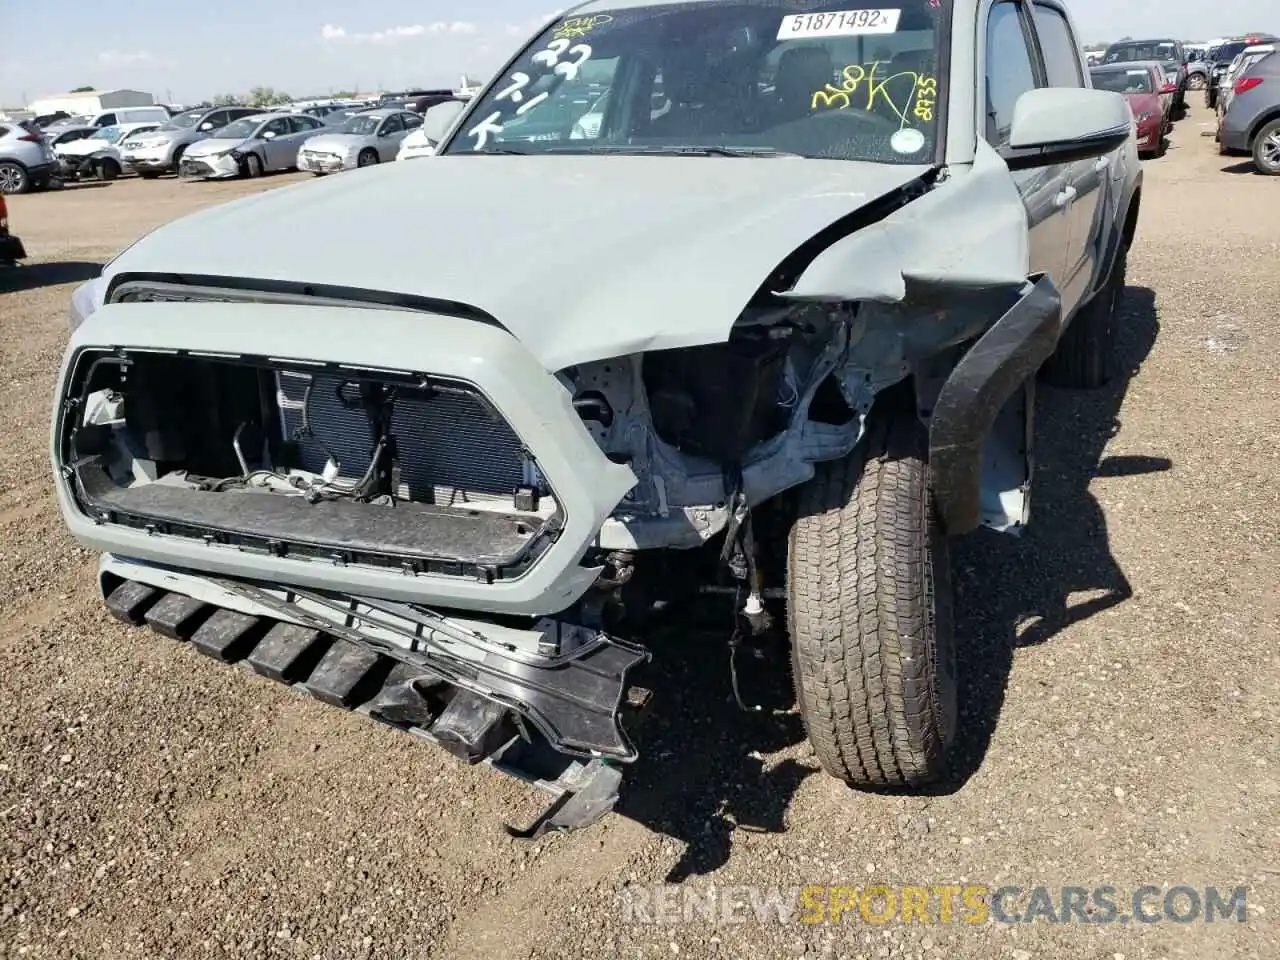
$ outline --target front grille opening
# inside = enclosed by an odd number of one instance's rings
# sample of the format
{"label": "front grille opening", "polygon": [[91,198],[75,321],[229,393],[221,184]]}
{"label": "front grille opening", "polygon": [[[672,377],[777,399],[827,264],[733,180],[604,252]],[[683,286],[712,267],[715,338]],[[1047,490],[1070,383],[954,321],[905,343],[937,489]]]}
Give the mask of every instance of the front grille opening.
{"label": "front grille opening", "polygon": [[134,350],[82,354],[61,418],[64,463],[71,465],[81,509],[103,522],[121,523],[157,534],[331,562],[397,566],[409,573],[434,572],[497,579],[522,572],[552,540],[562,518],[552,490],[514,430],[473,385],[427,374],[299,363],[251,357]]}

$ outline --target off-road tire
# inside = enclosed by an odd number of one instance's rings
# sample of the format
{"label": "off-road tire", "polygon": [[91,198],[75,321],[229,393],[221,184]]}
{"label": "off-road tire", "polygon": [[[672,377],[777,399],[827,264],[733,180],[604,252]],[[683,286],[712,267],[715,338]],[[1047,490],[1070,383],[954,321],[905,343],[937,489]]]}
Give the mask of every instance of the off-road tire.
{"label": "off-road tire", "polygon": [[0,181],[0,193],[13,194],[21,194],[29,192],[33,186],[31,178],[27,170],[18,163],[0,162],[0,169],[5,175]]}
{"label": "off-road tire", "polygon": [[1274,120],[1265,124],[1255,135],[1251,150],[1255,167],[1261,173],[1273,176],[1280,175],[1280,120]]}
{"label": "off-road tire", "polygon": [[798,512],[787,542],[788,621],[795,689],[807,734],[820,762],[830,774],[854,786],[873,788],[916,786],[937,780],[943,773],[958,718],[949,551],[929,495],[925,431],[912,414],[876,416],[858,449],[845,459],[818,464],[816,475],[799,490]]}
{"label": "off-road tire", "polygon": [[1105,385],[1111,378],[1119,319],[1119,312],[1126,280],[1127,262],[1127,248],[1122,245],[1118,251],[1105,284],[1072,320],[1064,332],[1054,353],[1044,365],[1044,378],[1050,385],[1071,389],[1094,389]]}

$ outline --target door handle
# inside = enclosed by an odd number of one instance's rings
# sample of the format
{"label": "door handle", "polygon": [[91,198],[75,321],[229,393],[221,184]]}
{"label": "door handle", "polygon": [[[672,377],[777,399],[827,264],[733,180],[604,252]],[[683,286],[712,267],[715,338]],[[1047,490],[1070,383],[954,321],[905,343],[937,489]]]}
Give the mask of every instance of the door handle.
{"label": "door handle", "polygon": [[1056,207],[1063,208],[1071,204],[1077,197],[1077,190],[1072,186],[1067,186],[1060,193],[1055,196],[1054,202]]}
{"label": "door handle", "polygon": [[1100,172],[1108,168],[1110,164],[1110,158],[1107,156],[1103,156],[1096,161],[1094,165],[1094,172]]}

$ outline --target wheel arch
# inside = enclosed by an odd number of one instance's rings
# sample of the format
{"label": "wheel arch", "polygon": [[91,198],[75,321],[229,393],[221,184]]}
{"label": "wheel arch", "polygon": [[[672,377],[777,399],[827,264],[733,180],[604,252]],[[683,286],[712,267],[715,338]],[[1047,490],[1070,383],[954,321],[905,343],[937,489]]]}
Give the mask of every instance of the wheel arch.
{"label": "wheel arch", "polygon": [[1247,141],[1250,150],[1252,151],[1256,138],[1264,127],[1269,123],[1280,119],[1280,103],[1262,113],[1260,117],[1250,126]]}

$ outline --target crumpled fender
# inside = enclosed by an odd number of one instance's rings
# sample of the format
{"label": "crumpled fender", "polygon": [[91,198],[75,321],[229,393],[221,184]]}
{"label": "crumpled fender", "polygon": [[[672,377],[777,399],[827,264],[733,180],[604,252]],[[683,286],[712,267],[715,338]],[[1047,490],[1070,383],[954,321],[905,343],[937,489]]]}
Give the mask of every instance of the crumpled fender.
{"label": "crumpled fender", "polygon": [[955,174],[932,191],[876,223],[863,228],[832,244],[812,261],[789,290],[777,292],[780,297],[796,300],[833,302],[854,301],[900,302],[908,298],[910,287],[946,287],[977,290],[1025,285],[1029,268],[1029,241],[1026,209],[1006,166],[990,146],[980,139],[972,168]]}

